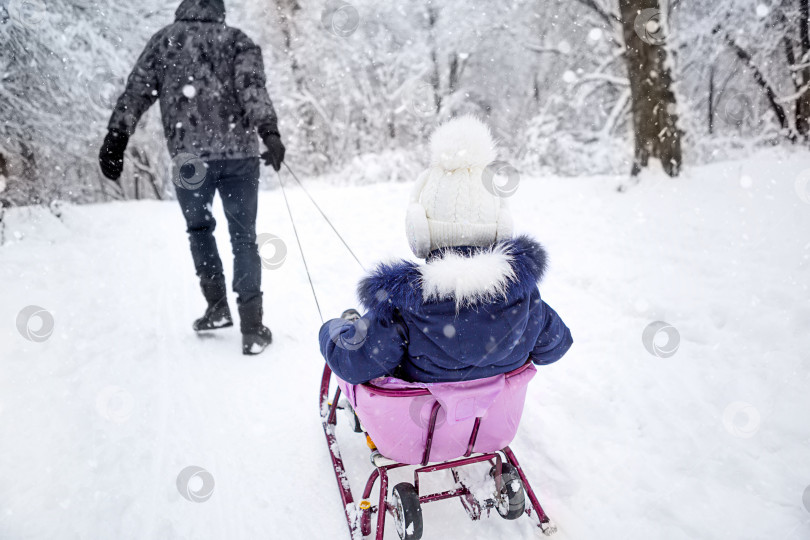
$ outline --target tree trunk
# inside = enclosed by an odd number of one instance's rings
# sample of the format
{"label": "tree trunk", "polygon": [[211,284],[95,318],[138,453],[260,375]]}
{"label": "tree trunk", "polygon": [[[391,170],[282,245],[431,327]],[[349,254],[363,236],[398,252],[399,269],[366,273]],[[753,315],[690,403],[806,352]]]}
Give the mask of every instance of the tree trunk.
{"label": "tree trunk", "polygon": [[453,94],[457,90],[460,76],[460,64],[459,57],[458,53],[453,52],[450,57],[449,67],[448,86],[448,94]]}
{"label": "tree trunk", "polygon": [[32,204],[38,205],[42,203],[42,198],[38,188],[38,167],[36,157],[33,150],[25,142],[19,141],[20,151],[20,156],[22,160],[22,168],[20,176],[20,180],[27,186],[27,196],[25,200]]}
{"label": "tree trunk", "polygon": [[435,31],[438,19],[438,9],[429,4],[427,9],[428,23],[431,53],[432,70],[430,83],[433,89],[435,108],[436,112],[440,113],[442,101],[440,83],[441,81],[438,60],[438,55]]}
{"label": "tree trunk", "polygon": [[708,130],[709,134],[713,134],[714,130],[714,125],[715,113],[714,109],[715,91],[715,69],[713,65],[710,69],[709,82],[708,109]]}
{"label": "tree trunk", "polygon": [[[632,174],[636,175],[647,166],[650,158],[659,158],[666,174],[674,177],[680,173],[682,162],[681,133],[678,127],[677,104],[672,88],[672,79],[667,58],[667,50],[662,38],[666,30],[659,5],[659,0],[619,0],[626,52],[625,56],[632,97],[632,112],[635,140],[635,154]],[[644,24],[651,14],[657,13],[649,23]],[[661,28],[654,27],[656,19]]]}
{"label": "tree trunk", "polygon": [[[807,112],[801,102],[801,97],[796,99],[794,110],[794,128],[798,133],[802,129],[802,125],[806,124]],[[797,62],[793,48],[793,43],[786,34],[783,38],[783,45],[787,63],[789,67],[795,66]],[[795,92],[799,95],[801,91],[803,78],[801,73],[795,70],[791,69],[790,73]]]}
{"label": "tree trunk", "polygon": [[[296,0],[276,0],[276,6],[279,18],[279,26],[284,39],[285,53],[289,60],[294,84],[299,96],[305,96],[309,94],[306,81],[306,75],[298,59],[293,47],[297,37],[297,30],[294,23],[296,13],[300,11],[301,7]],[[313,135],[315,120],[315,114],[310,104],[304,104],[299,112],[305,138],[304,144],[308,151],[315,151],[315,146]]]}
{"label": "tree trunk", "polygon": [[[796,130],[802,136],[807,139],[810,134],[810,92],[808,92],[808,85],[810,85],[810,68],[805,67],[801,69],[798,81],[799,90],[800,94],[796,102],[795,115]],[[802,65],[806,65],[810,59],[810,0],[800,0],[800,15],[799,19],[801,44],[801,56],[800,61]]]}

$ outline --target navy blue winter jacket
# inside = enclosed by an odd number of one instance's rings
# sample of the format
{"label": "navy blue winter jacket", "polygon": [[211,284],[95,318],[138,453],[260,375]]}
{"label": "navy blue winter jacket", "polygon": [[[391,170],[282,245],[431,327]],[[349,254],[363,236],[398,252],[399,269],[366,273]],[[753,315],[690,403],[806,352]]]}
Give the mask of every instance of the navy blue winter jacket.
{"label": "navy blue winter jacket", "polygon": [[355,323],[336,318],[324,324],[319,335],[321,352],[335,374],[350,383],[357,384],[388,375],[419,382],[446,382],[484,378],[516,369],[530,359],[540,366],[560,360],[573,343],[571,333],[556,312],[542,300],[537,286],[546,268],[546,253],[540,244],[524,236],[485,248],[453,248],[431,253],[424,265],[406,261],[381,265],[359,284],[359,297],[367,313]]}

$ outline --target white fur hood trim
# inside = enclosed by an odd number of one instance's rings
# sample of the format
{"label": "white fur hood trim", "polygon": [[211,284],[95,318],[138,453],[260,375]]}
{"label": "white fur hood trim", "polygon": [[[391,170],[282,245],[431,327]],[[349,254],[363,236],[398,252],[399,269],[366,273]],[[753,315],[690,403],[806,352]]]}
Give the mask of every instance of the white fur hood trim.
{"label": "white fur hood trim", "polygon": [[469,256],[450,250],[446,251],[440,256],[418,267],[421,277],[422,294],[424,302],[454,299],[458,308],[465,306],[492,301],[498,298],[505,298],[508,286],[518,279],[512,264],[513,258],[503,244],[498,244],[491,249],[478,251]]}

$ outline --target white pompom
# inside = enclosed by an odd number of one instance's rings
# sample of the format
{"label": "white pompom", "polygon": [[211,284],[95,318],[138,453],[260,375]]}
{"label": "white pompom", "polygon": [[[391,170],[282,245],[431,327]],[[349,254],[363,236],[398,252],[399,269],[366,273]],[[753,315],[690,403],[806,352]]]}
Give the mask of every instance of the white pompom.
{"label": "white pompom", "polygon": [[438,128],[431,138],[431,166],[440,168],[446,171],[453,171],[466,168],[483,168],[496,159],[496,147],[488,126],[474,116],[463,116],[449,121]]}

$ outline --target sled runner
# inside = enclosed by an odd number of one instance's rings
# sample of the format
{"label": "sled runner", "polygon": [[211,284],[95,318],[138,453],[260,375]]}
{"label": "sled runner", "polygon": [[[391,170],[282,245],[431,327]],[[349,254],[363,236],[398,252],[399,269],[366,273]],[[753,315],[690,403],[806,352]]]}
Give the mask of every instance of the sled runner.
{"label": "sled runner", "polygon": [[[405,540],[420,540],[423,532],[421,505],[457,497],[471,519],[477,520],[494,509],[505,519],[517,519],[525,514],[537,522],[538,530],[548,537],[558,530],[544,512],[530,484],[509,445],[516,434],[524,406],[527,385],[536,373],[534,365],[528,362],[514,371],[485,379],[448,383],[411,383],[390,377],[359,385],[352,385],[335,376],[334,397],[329,401],[333,374],[328,364],[324,364],[320,393],[320,415],[351,538],[355,540],[372,535],[372,519],[376,513],[375,540],[383,540],[387,513],[392,516],[399,538]],[[340,408],[349,414],[352,432],[365,433],[374,468],[367,481],[359,502],[355,501],[337,440],[337,413]],[[455,484],[450,489],[437,493],[426,493],[420,486],[420,475],[449,470]],[[464,473],[477,464],[489,465],[491,493],[484,492],[469,483]],[[321,322],[323,317],[282,179],[279,174],[279,182]],[[362,264],[346,242],[294,173],[285,163],[286,168],[361,268]],[[412,483],[398,483],[389,491],[389,471],[415,466]],[[379,493],[376,506],[370,499],[372,490],[379,479]],[[341,318],[356,320],[361,316],[354,310],[347,310]]]}
{"label": "sled runner", "polygon": [[[453,383],[423,384],[388,378],[361,385],[352,385],[337,378],[333,398],[329,401],[332,372],[327,364],[324,369],[320,393],[321,418],[351,537],[355,540],[371,535],[373,518],[376,513],[375,540],[383,540],[387,513],[391,515],[400,540],[417,540],[422,537],[423,525],[421,505],[457,497],[471,519],[477,520],[494,509],[504,519],[517,519],[524,514],[536,521],[539,529],[547,537],[557,530],[543,510],[530,484],[509,445],[514,437],[522,414],[527,384],[537,371],[530,362],[513,372],[486,379]],[[358,503],[354,498],[336,437],[337,412],[340,408],[348,413],[353,431],[366,433],[374,470],[369,477]],[[469,485],[462,470],[474,464],[490,464],[491,494],[482,497],[480,488]],[[450,471],[456,486],[439,493],[426,493],[420,482],[421,476],[438,471]],[[389,471],[415,465],[413,483],[401,482],[389,490]],[[379,496],[376,504],[370,499],[373,488],[379,480]]]}

